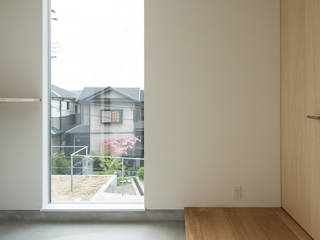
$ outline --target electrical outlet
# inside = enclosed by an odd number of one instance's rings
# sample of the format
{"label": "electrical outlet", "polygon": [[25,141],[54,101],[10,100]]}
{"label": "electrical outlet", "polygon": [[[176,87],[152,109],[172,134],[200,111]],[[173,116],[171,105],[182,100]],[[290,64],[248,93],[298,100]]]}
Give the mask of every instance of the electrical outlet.
{"label": "electrical outlet", "polygon": [[241,200],[242,198],[242,190],[241,186],[235,186],[232,188],[232,192],[233,200]]}

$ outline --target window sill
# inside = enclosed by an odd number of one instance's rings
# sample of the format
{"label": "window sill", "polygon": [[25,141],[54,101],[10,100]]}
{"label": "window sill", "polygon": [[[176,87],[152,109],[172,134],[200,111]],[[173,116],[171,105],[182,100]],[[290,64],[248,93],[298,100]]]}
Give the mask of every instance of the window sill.
{"label": "window sill", "polygon": [[145,211],[144,205],[143,203],[115,204],[96,204],[92,203],[88,204],[82,203],[76,203],[78,204],[70,203],[63,204],[57,203],[53,203],[45,206],[41,209],[41,211],[46,212],[118,212],[125,211],[123,212],[138,211]]}

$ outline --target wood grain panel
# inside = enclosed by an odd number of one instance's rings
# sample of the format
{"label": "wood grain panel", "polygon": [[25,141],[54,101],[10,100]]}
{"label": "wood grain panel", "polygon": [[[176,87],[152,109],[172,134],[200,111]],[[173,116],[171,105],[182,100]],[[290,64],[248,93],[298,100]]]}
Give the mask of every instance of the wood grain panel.
{"label": "wood grain panel", "polygon": [[271,239],[276,240],[311,240],[311,238],[280,208],[185,208],[185,212],[186,234],[187,240],[259,240],[267,240]]}
{"label": "wood grain panel", "polygon": [[[320,0],[305,0],[306,4],[306,32],[305,30],[306,38],[306,62],[307,84],[307,100],[308,112],[313,113],[320,113]],[[311,234],[316,239],[320,239],[320,120],[312,120],[308,119],[308,125],[309,137],[308,142],[310,145],[310,170],[309,174],[311,179],[311,184],[310,188],[311,194]]]}
{"label": "wood grain panel", "polygon": [[316,239],[320,239],[320,231],[318,226],[320,222],[320,149],[320,120],[306,118],[307,115],[315,115],[320,113],[320,4],[320,0],[282,0],[281,3],[281,149],[282,195],[282,205],[296,220],[300,224]]}

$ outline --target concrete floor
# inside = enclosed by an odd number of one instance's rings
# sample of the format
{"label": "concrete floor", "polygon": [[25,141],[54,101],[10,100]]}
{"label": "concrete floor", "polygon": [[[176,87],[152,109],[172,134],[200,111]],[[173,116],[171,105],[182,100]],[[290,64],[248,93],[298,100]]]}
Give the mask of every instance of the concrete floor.
{"label": "concrete floor", "polygon": [[1,222],[0,220],[0,239],[3,240],[81,240],[93,240],[97,239],[102,240],[124,240],[128,239],[133,240],[185,240],[185,230],[183,221],[177,222],[133,222],[125,223],[121,222],[117,223],[105,222],[88,223],[78,222],[74,223],[66,222],[21,222],[15,221]]}

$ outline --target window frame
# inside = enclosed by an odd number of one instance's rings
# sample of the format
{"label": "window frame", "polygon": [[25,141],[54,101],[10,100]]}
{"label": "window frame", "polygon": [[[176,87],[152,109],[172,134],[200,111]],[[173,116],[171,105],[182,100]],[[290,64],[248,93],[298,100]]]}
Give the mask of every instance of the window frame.
{"label": "window frame", "polygon": [[[41,0],[42,4],[42,84],[42,128],[42,202],[42,206],[40,211],[45,212],[77,212],[75,213],[85,212],[89,213],[104,212],[108,213],[113,212],[118,212],[145,211],[145,201],[133,202],[129,201],[124,203],[112,202],[95,203],[87,202],[63,202],[59,203],[51,201],[51,125],[51,19],[51,0]],[[78,105],[78,109],[81,119],[82,109],[81,105]],[[121,123],[123,119],[123,114],[121,109],[120,115]],[[60,111],[62,107],[60,101]]]}
{"label": "window frame", "polygon": [[[123,122],[123,110],[121,109],[100,109],[100,123],[103,124],[122,124]],[[103,112],[110,112],[111,116],[111,121],[109,122],[105,122],[104,123],[103,118],[102,116]],[[113,122],[112,119],[112,113],[114,112],[118,112],[119,114],[119,121],[117,121]]]}

